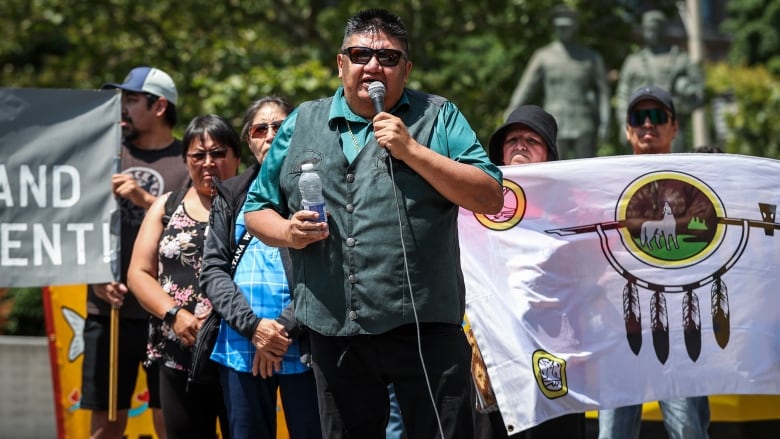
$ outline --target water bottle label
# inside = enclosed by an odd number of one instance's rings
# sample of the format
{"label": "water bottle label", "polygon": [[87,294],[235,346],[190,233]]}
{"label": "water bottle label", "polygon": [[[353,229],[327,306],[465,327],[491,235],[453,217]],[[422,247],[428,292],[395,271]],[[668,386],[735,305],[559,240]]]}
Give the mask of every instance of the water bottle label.
{"label": "water bottle label", "polygon": [[325,210],[325,203],[311,204],[303,203],[302,209],[316,212],[319,214],[319,218],[316,222],[327,222],[327,218]]}

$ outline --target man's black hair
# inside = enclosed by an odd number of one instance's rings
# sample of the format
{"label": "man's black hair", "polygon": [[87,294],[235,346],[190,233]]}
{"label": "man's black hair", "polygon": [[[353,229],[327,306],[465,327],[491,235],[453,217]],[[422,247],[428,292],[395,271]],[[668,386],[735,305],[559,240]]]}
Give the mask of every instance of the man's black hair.
{"label": "man's black hair", "polygon": [[377,33],[382,32],[397,40],[402,44],[405,54],[409,57],[408,34],[405,25],[399,16],[387,10],[376,8],[362,11],[349,19],[346,24],[342,49],[346,49],[346,42],[348,38],[355,34],[370,33]]}
{"label": "man's black hair", "polygon": [[[169,101],[164,115],[166,122],[170,127],[174,127],[177,121],[176,105]],[[153,104],[158,100],[159,100],[159,96],[155,95],[151,93],[140,93],[146,98],[147,102],[147,109],[150,109]],[[134,93],[132,92],[124,92],[127,93]]]}

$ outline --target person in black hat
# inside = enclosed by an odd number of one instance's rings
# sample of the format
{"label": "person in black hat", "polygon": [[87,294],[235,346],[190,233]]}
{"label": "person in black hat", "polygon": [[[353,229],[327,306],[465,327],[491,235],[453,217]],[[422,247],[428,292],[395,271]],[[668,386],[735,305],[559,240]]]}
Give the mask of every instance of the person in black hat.
{"label": "person in black hat", "polygon": [[489,155],[491,162],[499,166],[559,160],[556,140],[557,138],[557,124],[554,117],[536,105],[522,105],[515,109],[508,117],[505,123],[496,130],[490,138],[489,147]]}
{"label": "person in black hat", "polygon": [[[160,194],[188,186],[190,179],[182,157],[183,145],[173,134],[178,96],[174,82],[168,74],[157,68],[142,66],[132,69],[121,83],[107,83],[102,88],[121,90],[122,141],[120,171],[112,176],[111,184],[119,205],[121,222],[121,247],[119,279],[114,282],[90,285],[87,294],[87,315],[84,332],[84,355],[82,369],[82,393],[81,408],[91,411],[91,438],[123,438],[140,365],[146,358],[149,316],[126,286],[126,276],[135,240],[146,211]],[[117,392],[116,398],[117,417],[115,421],[108,421],[109,391],[109,348],[110,316],[112,307],[119,310],[119,343]],[[146,370],[150,407],[158,437],[165,437],[160,404],[156,366]]]}
{"label": "person in black hat", "polygon": [[[491,137],[488,146],[490,160],[495,164],[501,166],[555,161],[559,159],[556,140],[558,128],[554,117],[536,105],[521,105],[510,113],[505,123],[498,128]],[[551,419],[532,428],[512,435],[512,439],[528,439],[548,437],[585,438],[585,419],[583,413],[574,413]],[[508,438],[500,412],[495,410],[488,413],[475,413],[476,438],[481,439]],[[492,393],[492,389],[480,383],[479,377],[486,377],[487,373],[478,347],[470,331],[467,335],[475,352],[472,358],[472,373],[477,387],[487,402],[496,399],[485,392]]]}

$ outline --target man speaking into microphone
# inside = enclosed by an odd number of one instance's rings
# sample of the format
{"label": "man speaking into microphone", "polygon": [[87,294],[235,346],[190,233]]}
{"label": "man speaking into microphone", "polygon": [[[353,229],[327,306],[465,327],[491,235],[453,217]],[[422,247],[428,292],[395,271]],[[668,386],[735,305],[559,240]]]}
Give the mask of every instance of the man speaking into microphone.
{"label": "man speaking into microphone", "polygon": [[[473,436],[470,348],[461,327],[465,305],[465,292],[459,259],[457,220],[459,206],[480,213],[497,213],[503,205],[500,170],[489,160],[474,131],[454,104],[444,98],[404,88],[412,68],[406,28],[399,16],[382,9],[364,10],[348,20],[336,61],[342,84],[332,97],[303,103],[285,120],[248,195],[245,218],[249,230],[270,246],[290,247],[294,273],[291,286],[297,319],[310,329],[313,367],[317,381],[322,429],[326,438],[384,438],[388,414],[388,384],[393,383],[409,438],[469,438]],[[329,217],[302,210],[298,182],[303,163],[312,163],[321,180]]]}

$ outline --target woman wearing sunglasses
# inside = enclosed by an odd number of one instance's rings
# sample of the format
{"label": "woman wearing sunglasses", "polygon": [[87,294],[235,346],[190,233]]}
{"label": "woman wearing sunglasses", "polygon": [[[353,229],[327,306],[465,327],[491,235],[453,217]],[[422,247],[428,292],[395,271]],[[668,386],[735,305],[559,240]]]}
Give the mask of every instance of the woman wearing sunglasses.
{"label": "woman wearing sunglasses", "polygon": [[256,101],[251,104],[246,111],[244,118],[244,123],[241,135],[242,139],[246,141],[257,162],[253,167],[258,169],[269,149],[271,144],[283,121],[292,110],[292,105],[283,98],[276,96],[267,96]]}
{"label": "woman wearing sunglasses", "polygon": [[[205,243],[201,286],[222,318],[219,334],[210,358],[217,363],[232,436],[238,438],[277,437],[277,390],[281,395],[288,432],[293,439],[321,439],[315,379],[308,363],[307,335],[303,334],[292,316],[291,295],[288,281],[290,266],[288,250],[268,246],[246,233],[243,211],[244,200],[250,184],[255,178],[275,136],[292,107],[285,99],[270,95],[255,102],[246,111],[242,134],[257,162],[240,176],[218,184],[211,217],[211,231]],[[239,246],[245,248],[235,267],[236,250]]]}
{"label": "woman wearing sunglasses", "polygon": [[239,164],[240,141],[238,135],[226,120],[216,115],[206,115],[192,119],[183,136],[184,157],[193,185],[182,192],[173,192],[159,197],[147,212],[136,240],[128,272],[128,284],[142,306],[151,314],[148,359],[159,363],[161,404],[168,439],[183,438],[216,438],[215,421],[219,418],[223,437],[229,437],[222,394],[218,383],[188,383],[188,371],[191,365],[192,347],[202,323],[211,311],[212,305],[197,284],[201,265],[203,244],[207,235],[215,180],[229,178],[235,175]]}

